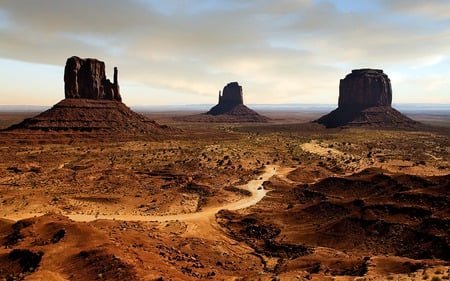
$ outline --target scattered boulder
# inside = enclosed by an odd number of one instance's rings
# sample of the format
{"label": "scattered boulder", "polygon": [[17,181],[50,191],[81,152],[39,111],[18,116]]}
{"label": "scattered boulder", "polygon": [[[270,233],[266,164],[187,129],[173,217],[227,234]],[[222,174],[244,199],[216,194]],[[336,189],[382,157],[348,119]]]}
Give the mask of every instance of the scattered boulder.
{"label": "scattered boulder", "polygon": [[60,229],[59,231],[54,234],[51,240],[51,243],[54,244],[58,243],[66,234],[66,233],[65,229]]}
{"label": "scattered boulder", "polygon": [[119,257],[109,252],[105,249],[90,249],[80,251],[78,254],[73,256],[71,261],[73,266],[76,268],[82,268],[82,270],[76,273],[75,276],[78,280],[96,280],[100,279],[107,280],[139,280],[136,271],[135,266],[123,260]]}
{"label": "scattered boulder", "polygon": [[33,271],[39,267],[43,254],[43,252],[40,252],[36,253],[26,249],[14,249],[9,253],[8,258],[9,259],[14,261],[18,261],[21,267],[23,272],[32,271]]}
{"label": "scattered boulder", "polygon": [[324,125],[328,128],[332,128],[344,126],[360,126],[383,127],[413,127],[419,123],[412,120],[391,107],[392,99],[392,90],[390,80],[386,74],[381,70],[371,69],[358,69],[353,71],[340,81],[338,108],[330,113],[319,118],[316,122]]}

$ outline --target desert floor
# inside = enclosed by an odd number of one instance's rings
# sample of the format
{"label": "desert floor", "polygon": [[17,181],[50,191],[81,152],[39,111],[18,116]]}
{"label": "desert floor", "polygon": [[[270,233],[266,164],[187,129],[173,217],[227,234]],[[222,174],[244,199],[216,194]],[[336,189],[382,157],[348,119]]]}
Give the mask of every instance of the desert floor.
{"label": "desert floor", "polygon": [[[49,132],[14,133],[0,132],[0,279],[13,280],[349,280],[450,280],[449,186],[450,172],[450,118],[446,116],[410,116],[426,123],[418,129],[403,130],[362,128],[328,129],[310,122],[321,114],[264,112],[272,121],[268,123],[199,123],[183,121],[182,115],[197,114],[193,112],[160,112],[145,114],[160,123],[179,128],[183,131],[160,140],[138,138]],[[30,113],[1,113],[0,127],[4,128],[34,114]]]}

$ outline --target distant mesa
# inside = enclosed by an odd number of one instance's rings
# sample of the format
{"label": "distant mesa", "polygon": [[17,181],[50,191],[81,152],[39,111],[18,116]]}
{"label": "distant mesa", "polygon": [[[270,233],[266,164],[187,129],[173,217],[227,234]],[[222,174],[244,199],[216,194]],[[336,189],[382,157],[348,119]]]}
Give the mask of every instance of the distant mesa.
{"label": "distant mesa", "polygon": [[243,104],[243,91],[241,86],[236,82],[231,82],[226,85],[223,89],[222,93],[219,91],[219,103],[208,111],[206,115],[218,116],[215,120],[219,122],[267,122],[270,118],[265,117],[250,109]]}
{"label": "distant mesa", "polygon": [[150,136],[163,135],[169,132],[178,130],[157,123],[141,115],[134,112],[121,102],[118,80],[118,70],[114,67],[114,81],[112,82],[106,78],[104,62],[92,58],[84,59],[75,56],[67,59],[64,76],[65,88],[65,98],[59,102],[50,109],[9,128],[6,130],[24,130],[82,132],[93,132],[118,135],[134,135],[138,134]]}
{"label": "distant mesa", "polygon": [[325,125],[328,128],[332,128],[344,126],[362,126],[385,127],[399,126],[402,127],[411,127],[419,123],[405,116],[391,107],[392,99],[392,91],[390,79],[382,70],[372,69],[364,69],[358,69],[354,70],[343,79],[340,80],[338,108],[328,114],[323,116],[315,122]]}
{"label": "distant mesa", "polygon": [[236,82],[230,82],[223,89],[223,91],[219,91],[219,97],[218,104],[211,108],[208,112],[200,114],[186,116],[174,117],[173,119],[186,122],[200,122],[223,123],[234,123],[257,122],[266,122],[270,119],[264,116],[263,116],[252,110],[243,104],[243,91],[241,86]]}
{"label": "distant mesa", "polygon": [[219,90],[219,97],[218,104],[209,110],[206,114],[215,115],[226,114],[233,110],[236,106],[243,105],[243,94],[242,87],[236,82],[231,82],[226,85],[223,89],[222,95]]}

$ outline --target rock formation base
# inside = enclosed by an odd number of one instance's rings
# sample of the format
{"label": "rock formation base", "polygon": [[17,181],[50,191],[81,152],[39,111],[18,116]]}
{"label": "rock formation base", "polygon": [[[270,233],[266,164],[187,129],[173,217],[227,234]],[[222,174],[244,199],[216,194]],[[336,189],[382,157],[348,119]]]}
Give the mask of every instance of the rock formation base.
{"label": "rock formation base", "polygon": [[20,123],[7,129],[10,130],[20,129],[25,130],[56,131],[67,131],[90,132],[121,134],[151,134],[155,135],[162,134],[173,129],[166,126],[157,124],[156,122],[132,111],[124,104],[120,102],[112,100],[104,100],[78,99],[65,99],[56,104],[50,109],[34,117],[27,119]]}
{"label": "rock formation base", "polygon": [[269,118],[259,114],[242,104],[240,104],[222,111],[223,107],[217,105],[211,109],[208,113],[192,115],[176,117],[172,119],[183,122],[194,122],[217,123],[236,123],[267,122],[270,120]]}
{"label": "rock formation base", "polygon": [[353,110],[346,108],[338,108],[326,115],[315,121],[316,122],[324,125],[328,128],[333,128],[345,126],[353,127],[358,126],[381,127],[395,127],[400,128],[409,127],[413,127],[419,123],[407,117],[396,110],[389,106],[380,106],[378,107],[371,107],[361,110]]}
{"label": "rock formation base", "polygon": [[240,104],[230,107],[219,105],[214,106],[216,107],[211,108],[207,115],[211,115],[216,117],[223,116],[224,120],[228,119],[228,120],[236,122],[266,122],[270,119],[261,115],[244,105]]}

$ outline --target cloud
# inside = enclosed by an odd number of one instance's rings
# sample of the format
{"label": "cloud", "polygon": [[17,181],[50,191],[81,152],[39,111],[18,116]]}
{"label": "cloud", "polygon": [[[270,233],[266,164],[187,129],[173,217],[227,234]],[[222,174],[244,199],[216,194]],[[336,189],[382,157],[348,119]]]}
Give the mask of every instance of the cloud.
{"label": "cloud", "polygon": [[[215,102],[217,93],[227,82],[238,81],[243,85],[246,101],[250,103],[272,102],[312,102],[320,96],[319,102],[336,102],[339,80],[354,67],[374,67],[397,72],[400,66],[406,73],[425,67],[433,74],[433,66],[449,58],[450,27],[447,21],[448,1],[370,1],[371,5],[366,7],[359,1],[360,9],[346,9],[340,1],[288,0],[273,1],[269,0],[217,0],[213,1],[195,0],[146,1],[142,0],[113,1],[101,0],[60,1],[3,0],[0,9],[0,57],[14,60],[62,66],[67,58],[73,55],[98,58],[105,61],[108,69],[119,65],[121,83],[130,85],[130,91],[142,91],[142,95],[133,92],[133,103],[151,103],[155,97],[152,91],[163,93],[175,102]],[[445,84],[434,83],[436,93],[443,93]]]}
{"label": "cloud", "polygon": [[390,9],[392,9],[397,12],[401,12],[407,14],[413,14],[422,15],[430,17],[434,19],[445,20],[450,20],[450,2],[446,0],[435,0],[431,1],[413,0],[399,0],[393,1],[387,0],[383,0],[384,4]]}

